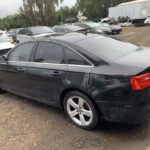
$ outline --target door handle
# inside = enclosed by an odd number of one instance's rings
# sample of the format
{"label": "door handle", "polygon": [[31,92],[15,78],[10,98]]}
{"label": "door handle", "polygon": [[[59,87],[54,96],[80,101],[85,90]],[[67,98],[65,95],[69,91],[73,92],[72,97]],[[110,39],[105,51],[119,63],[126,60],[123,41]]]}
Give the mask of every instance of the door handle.
{"label": "door handle", "polygon": [[20,67],[16,69],[20,72],[24,72],[25,70],[25,68]]}
{"label": "door handle", "polygon": [[52,76],[56,77],[60,77],[64,74],[62,72],[56,71],[52,73]]}

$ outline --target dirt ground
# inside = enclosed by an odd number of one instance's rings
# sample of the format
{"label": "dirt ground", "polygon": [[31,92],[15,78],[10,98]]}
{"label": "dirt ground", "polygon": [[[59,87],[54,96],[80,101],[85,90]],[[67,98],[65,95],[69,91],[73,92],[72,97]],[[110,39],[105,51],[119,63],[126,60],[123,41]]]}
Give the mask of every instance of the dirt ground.
{"label": "dirt ground", "polygon": [[[132,126],[119,124],[109,123],[103,123],[97,128],[93,131],[88,131],[80,129],[72,125],[65,115],[62,111],[46,105],[27,99],[13,95],[13,94],[6,93],[0,95],[0,150],[150,150],[150,123],[138,126]],[[124,29],[123,33],[116,37],[132,42],[146,46],[150,46],[150,27],[143,27],[137,28],[129,27]]]}

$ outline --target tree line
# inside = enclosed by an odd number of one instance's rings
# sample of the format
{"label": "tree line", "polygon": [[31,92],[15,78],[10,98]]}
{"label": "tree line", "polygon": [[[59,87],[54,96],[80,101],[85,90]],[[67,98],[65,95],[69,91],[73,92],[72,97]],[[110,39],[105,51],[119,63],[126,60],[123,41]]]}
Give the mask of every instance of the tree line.
{"label": "tree line", "polygon": [[114,6],[115,6],[123,2],[133,1],[131,0],[77,0],[76,4],[74,7],[70,8],[66,6],[67,7],[61,7],[59,10],[57,6],[65,0],[23,0],[23,5],[19,8],[19,12],[14,15],[11,15],[0,19],[0,29],[9,29],[20,28],[29,26],[42,25],[52,26],[56,24],[62,24],[68,18],[72,18],[77,16],[79,11],[83,13],[84,16],[91,20],[97,20],[108,16],[108,8]]}

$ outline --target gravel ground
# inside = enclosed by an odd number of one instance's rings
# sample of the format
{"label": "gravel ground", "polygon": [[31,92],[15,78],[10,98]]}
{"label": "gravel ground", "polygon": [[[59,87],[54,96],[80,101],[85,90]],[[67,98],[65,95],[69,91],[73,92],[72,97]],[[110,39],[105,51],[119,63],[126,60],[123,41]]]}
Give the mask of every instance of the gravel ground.
{"label": "gravel ground", "polygon": [[[150,123],[138,126],[132,126],[120,124],[106,123],[102,123],[98,128],[93,131],[88,131],[80,129],[72,125],[65,115],[62,111],[46,105],[27,99],[13,95],[13,94],[6,93],[0,95],[0,150],[64,150],[150,150]],[[150,27],[142,27],[138,28],[128,27],[129,28],[124,28],[124,32],[118,36],[121,39],[146,46],[150,46]]]}

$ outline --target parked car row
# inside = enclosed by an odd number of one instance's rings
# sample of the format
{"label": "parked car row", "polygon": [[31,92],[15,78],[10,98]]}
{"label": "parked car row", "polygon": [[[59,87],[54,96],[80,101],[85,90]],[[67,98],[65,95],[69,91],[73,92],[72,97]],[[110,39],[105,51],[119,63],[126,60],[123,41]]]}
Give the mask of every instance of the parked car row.
{"label": "parked car row", "polygon": [[1,31],[0,29],[0,36],[2,36],[6,39],[11,43],[17,44],[32,40],[39,38],[43,38],[48,37],[61,35],[73,32],[78,32],[86,34],[88,33],[105,34],[111,35],[115,34],[119,34],[122,30],[123,29],[119,26],[115,25],[115,26],[104,23],[89,22],[85,22],[83,23],[79,23],[67,24],[51,27],[53,28],[46,26],[36,26],[24,28],[13,29],[9,31]]}
{"label": "parked car row", "polygon": [[46,26],[36,26],[24,28],[15,29],[8,31],[0,31],[0,36],[4,36],[12,43],[20,43],[38,38],[54,36],[60,35],[73,32],[87,33],[106,34],[110,35],[115,34],[119,34],[122,30],[123,29],[119,26],[115,25],[116,26],[106,24],[106,23],[87,22],[86,22],[82,23],[79,23],[67,24],[56,26],[53,27],[53,28]]}
{"label": "parked car row", "polygon": [[[71,25],[70,25],[54,26],[53,28],[55,32],[62,33],[77,32],[84,32],[86,30],[89,32],[93,33],[102,34],[102,33],[110,35],[115,34],[120,34],[118,33],[122,32],[122,28],[118,25],[111,25],[104,23],[89,22],[85,22],[83,23],[75,23]],[[79,27],[81,28],[78,28]]]}

